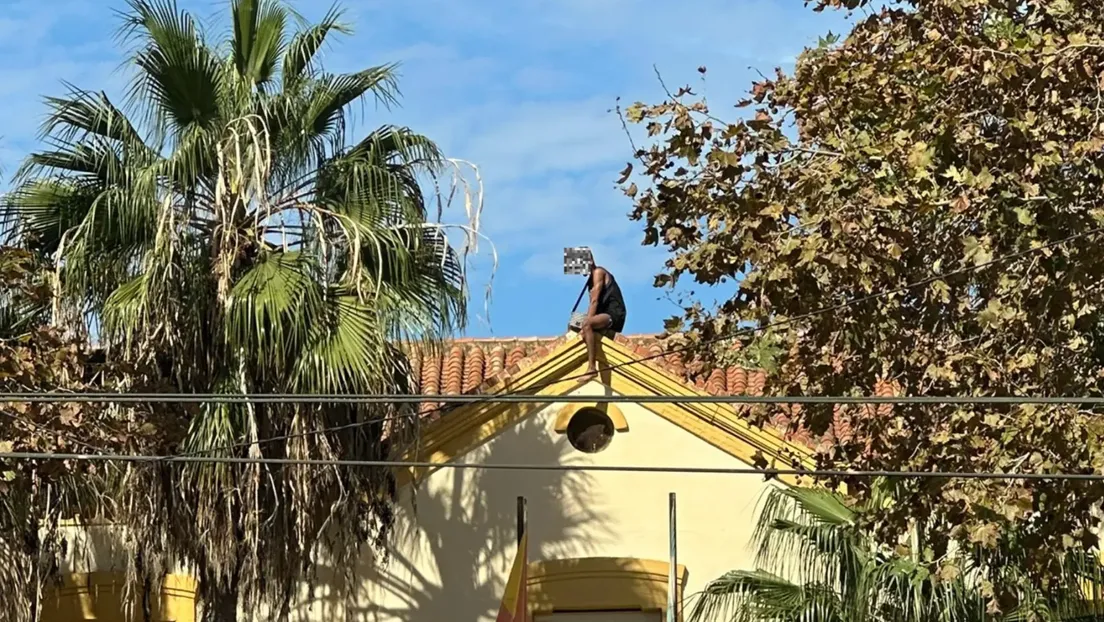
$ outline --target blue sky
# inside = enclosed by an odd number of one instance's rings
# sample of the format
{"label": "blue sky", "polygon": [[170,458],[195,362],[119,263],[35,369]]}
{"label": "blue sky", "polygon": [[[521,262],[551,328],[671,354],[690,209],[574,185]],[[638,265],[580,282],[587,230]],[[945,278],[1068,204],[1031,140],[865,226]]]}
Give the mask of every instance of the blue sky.
{"label": "blue sky", "polygon": [[[631,153],[629,142],[612,110],[619,95],[623,103],[659,100],[663,95],[652,67],[656,65],[670,87],[698,82],[697,66],[709,67],[706,93],[715,112],[725,117],[758,74],[792,68],[793,57],[828,31],[847,31],[844,14],[807,10],[801,0],[479,0],[347,0],[341,3],[355,32],[327,49],[325,59],[330,70],[345,71],[396,61],[401,63],[402,108],[390,111],[365,109],[362,128],[384,123],[405,124],[437,140],[448,156],[475,162],[486,186],[482,230],[493,242],[499,257],[487,322],[482,295],[490,271],[486,244],[474,267],[471,336],[528,336],[561,334],[582,281],[562,275],[562,248],[587,244],[620,281],[628,302],[627,333],[660,332],[663,319],[680,311],[665,292],[651,288],[666,255],[662,249],[641,247],[641,226],[627,217],[632,205],[613,184]],[[126,81],[122,51],[113,40],[123,0],[0,0],[0,169],[11,174],[24,153],[33,148],[43,113],[42,96],[63,93],[62,81],[119,96]],[[226,0],[190,0],[179,3],[204,18],[218,20],[225,12]],[[292,4],[310,19],[322,15],[330,2],[301,0]],[[719,294],[703,289],[693,293],[708,304]],[[458,211],[449,220],[464,220]]]}

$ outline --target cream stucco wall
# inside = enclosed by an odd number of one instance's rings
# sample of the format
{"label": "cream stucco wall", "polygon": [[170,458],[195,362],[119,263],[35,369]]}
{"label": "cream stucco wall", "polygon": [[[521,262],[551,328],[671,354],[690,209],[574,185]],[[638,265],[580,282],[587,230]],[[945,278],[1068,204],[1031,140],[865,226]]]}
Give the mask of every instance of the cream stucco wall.
{"label": "cream stucco wall", "polygon": [[[389,560],[364,564],[364,579],[355,590],[322,586],[294,608],[293,620],[339,620],[347,613],[356,620],[420,622],[493,620],[515,552],[516,497],[527,498],[531,560],[591,557],[639,558],[664,561],[668,559],[668,492],[677,494],[679,563],[689,572],[685,593],[692,594],[728,569],[753,567],[749,547],[757,506],[770,484],[757,476],[741,475],[440,469],[404,492],[397,539]],[[500,464],[735,467],[743,463],[638,404],[620,404],[630,430],[618,433],[606,450],[593,454],[578,452],[554,427],[561,406],[553,403],[460,458],[464,462]],[[593,383],[576,391],[590,394],[609,389]]]}
{"label": "cream stucco wall", "polygon": [[[668,493],[677,494],[679,563],[688,577],[682,593],[690,596],[728,569],[753,567],[753,552],[748,550],[759,502],[770,487],[783,485],[752,475],[687,474],[540,470],[439,469],[402,490],[394,542],[386,559],[364,558],[354,569],[336,569],[321,558],[314,586],[304,586],[290,614],[293,622],[352,620],[375,622],[477,622],[494,620],[516,547],[516,498],[527,498],[531,562],[585,558],[632,558],[658,561],[663,574],[668,556]],[[505,418],[519,422],[455,458],[460,462],[486,464],[731,467],[748,466],[732,455],[732,437],[726,436],[727,453],[641,404],[619,404],[629,430],[617,433],[608,448],[596,454],[579,453],[555,427],[563,402],[542,407],[517,404]],[[69,571],[118,571],[118,553],[110,544],[110,526],[72,535],[88,553],[72,556]],[[633,622],[656,619],[656,615],[604,614],[600,617],[548,613],[549,592],[530,595],[541,622]],[[652,592],[628,595],[657,605],[665,600],[666,575],[658,577],[655,564],[646,566]],[[591,382],[573,393],[590,395],[612,392],[608,386]],[[85,612],[71,619],[122,620],[115,614]],[[599,591],[624,591],[625,584],[603,583],[608,577],[593,580]],[[61,608],[84,609],[88,597],[65,594],[74,602]],[[183,603],[193,586],[171,597]],[[172,615],[179,621],[189,617],[182,609]],[[467,416],[463,410],[448,417]]]}

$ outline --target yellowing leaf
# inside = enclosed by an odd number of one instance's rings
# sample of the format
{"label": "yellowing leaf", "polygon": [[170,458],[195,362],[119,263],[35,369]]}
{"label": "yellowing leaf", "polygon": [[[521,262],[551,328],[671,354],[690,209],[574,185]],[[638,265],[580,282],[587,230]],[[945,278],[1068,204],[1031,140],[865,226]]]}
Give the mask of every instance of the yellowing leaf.
{"label": "yellowing leaf", "polygon": [[974,178],[974,186],[982,190],[987,190],[993,185],[995,178],[989,170],[990,169],[986,168],[980,171]]}
{"label": "yellowing leaf", "polygon": [[909,154],[908,161],[909,166],[915,170],[926,170],[931,164],[933,155],[929,146],[923,142],[919,142],[914,144]]}
{"label": "yellowing leaf", "polygon": [[617,184],[623,184],[627,181],[633,170],[633,166],[632,163],[628,163],[625,168],[621,171]]}
{"label": "yellowing leaf", "polygon": [[950,583],[956,581],[961,576],[961,572],[957,566],[952,563],[944,563],[939,568],[939,570],[936,576],[941,582]]}
{"label": "yellowing leaf", "polygon": [[999,530],[996,524],[992,523],[986,523],[976,527],[969,532],[968,540],[987,548],[991,548],[996,545],[999,535]]}
{"label": "yellowing leaf", "polygon": [[1017,207],[1013,209],[1017,216],[1017,220],[1020,224],[1027,225],[1034,225],[1034,215],[1025,208],[1023,207]]}
{"label": "yellowing leaf", "polygon": [[629,122],[638,123],[644,119],[644,104],[640,102],[636,102],[626,108],[625,113],[626,118]]}
{"label": "yellowing leaf", "polygon": [[952,211],[956,213],[960,213],[965,212],[968,208],[970,204],[969,198],[965,195],[961,195],[953,201],[951,205]]}

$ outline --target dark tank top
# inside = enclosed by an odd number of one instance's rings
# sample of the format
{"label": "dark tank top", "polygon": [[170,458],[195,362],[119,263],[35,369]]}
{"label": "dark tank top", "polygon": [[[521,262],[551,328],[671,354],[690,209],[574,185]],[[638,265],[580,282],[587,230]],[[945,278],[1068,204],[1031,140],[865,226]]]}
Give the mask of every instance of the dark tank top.
{"label": "dark tank top", "polygon": [[[608,281],[602,289],[598,300],[597,313],[604,313],[610,315],[614,330],[618,332],[623,327],[626,316],[626,308],[622,293],[616,280],[607,269]],[[592,289],[594,284],[593,274],[588,281],[588,289]]]}

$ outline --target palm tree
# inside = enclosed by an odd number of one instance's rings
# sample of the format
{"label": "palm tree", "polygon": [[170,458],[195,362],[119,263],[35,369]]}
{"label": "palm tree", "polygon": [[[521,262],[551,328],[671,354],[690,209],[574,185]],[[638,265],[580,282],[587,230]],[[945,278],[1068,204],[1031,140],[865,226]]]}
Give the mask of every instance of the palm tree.
{"label": "palm tree", "polygon": [[[772,489],[766,497],[754,537],[757,548],[756,571],[734,570],[709,583],[701,594],[695,595],[689,617],[690,621],[761,622],[961,622],[1051,620],[1101,620],[1099,607],[1083,598],[1085,585],[1101,586],[1101,565],[1090,556],[1070,554],[1068,576],[1057,578],[1049,594],[1025,591],[1012,611],[1003,613],[992,608],[984,592],[981,569],[962,556],[951,555],[939,560],[927,560],[877,546],[860,528],[861,511],[850,506],[836,493],[822,489]],[[1014,559],[988,575],[1018,580]]]}
{"label": "palm tree", "polygon": [[[49,257],[59,266],[53,320],[74,331],[89,331],[116,360],[125,360],[146,375],[155,369],[183,392],[395,393],[409,391],[410,369],[396,341],[432,344],[463,325],[466,314],[463,263],[438,224],[429,220],[419,181],[445,163],[432,141],[404,127],[383,126],[358,139],[349,136],[352,106],[370,97],[385,105],[397,100],[394,66],[377,66],[344,75],[325,72],[318,53],[333,35],[350,32],[335,8],[316,24],[306,24],[278,0],[235,0],[229,5],[231,29],[218,39],[171,0],[130,0],[119,39],[131,46],[132,81],[123,107],[103,93],[71,87],[64,96],[49,98],[44,134],[49,149],[28,156],[0,217],[25,247]],[[284,610],[318,549],[330,542],[331,564],[350,566],[361,543],[381,543],[389,523],[390,476],[385,471],[193,464],[187,466],[119,467],[115,496],[103,512],[130,526],[134,576],[153,578],[170,564],[187,563],[196,568],[213,616],[229,620],[236,608]],[[219,404],[199,407],[169,449],[205,455],[307,458],[379,458],[414,437],[417,422],[410,411],[387,405]]]}

